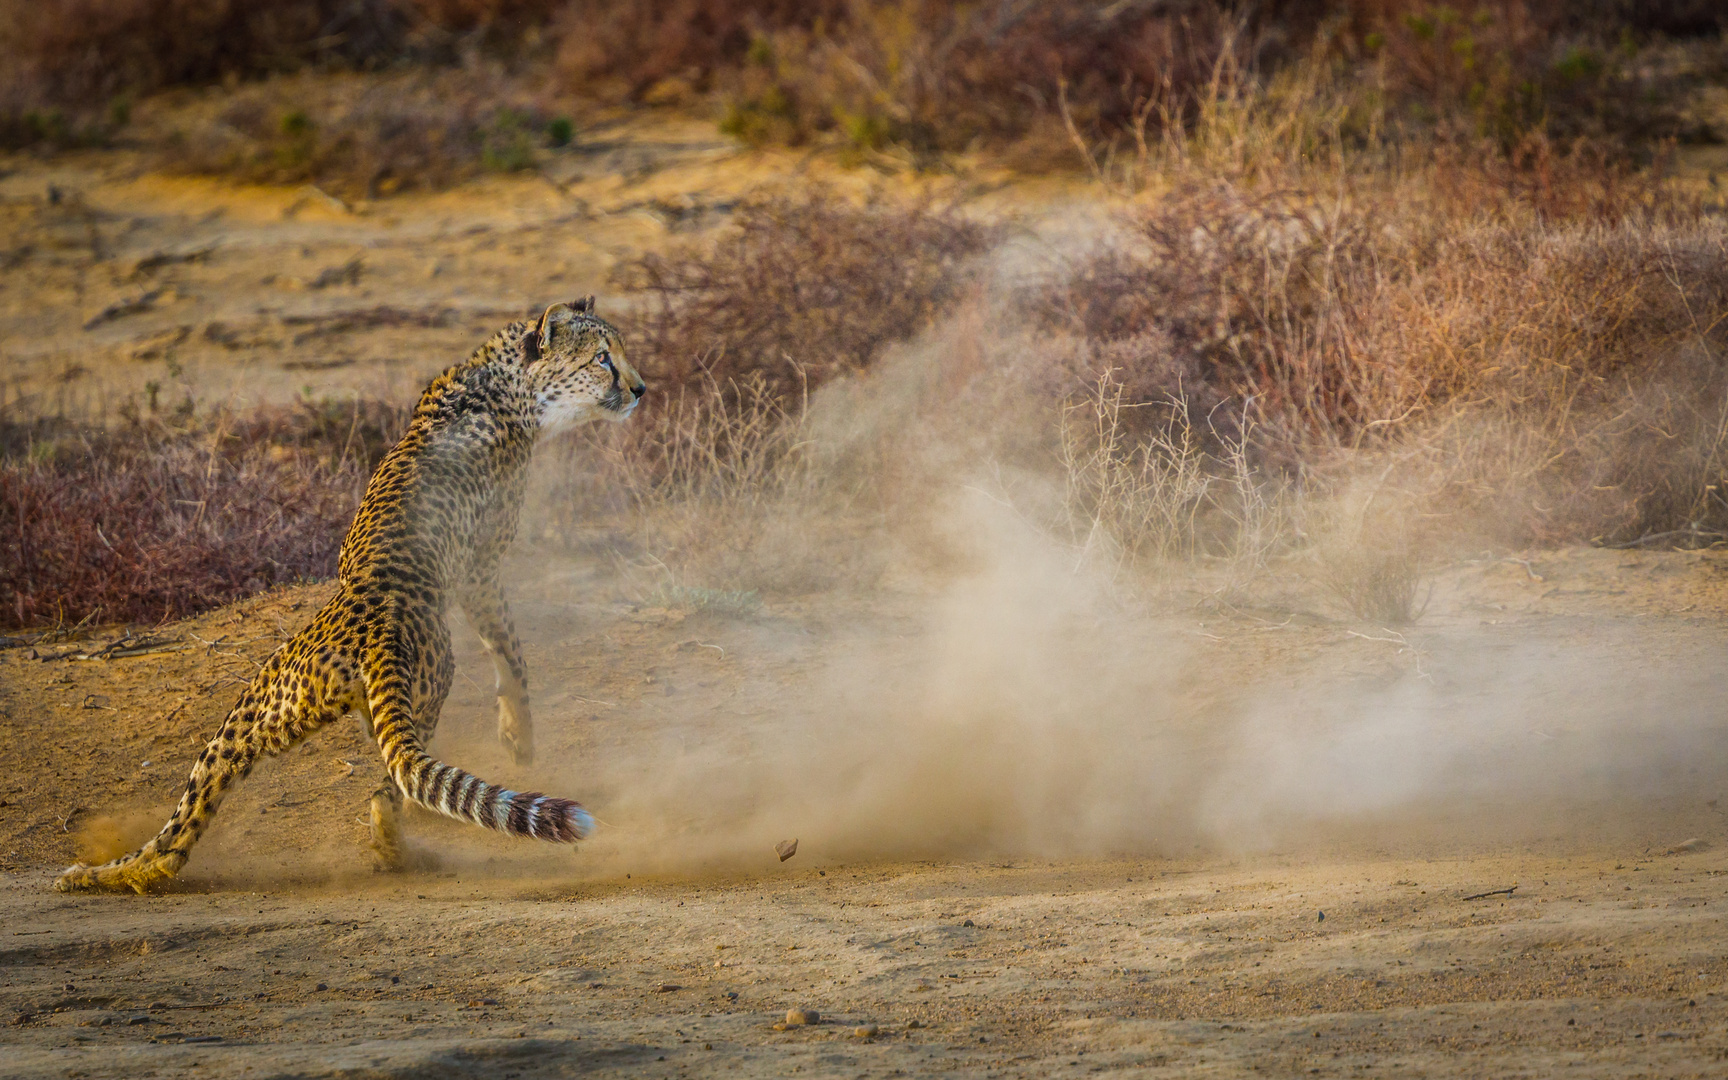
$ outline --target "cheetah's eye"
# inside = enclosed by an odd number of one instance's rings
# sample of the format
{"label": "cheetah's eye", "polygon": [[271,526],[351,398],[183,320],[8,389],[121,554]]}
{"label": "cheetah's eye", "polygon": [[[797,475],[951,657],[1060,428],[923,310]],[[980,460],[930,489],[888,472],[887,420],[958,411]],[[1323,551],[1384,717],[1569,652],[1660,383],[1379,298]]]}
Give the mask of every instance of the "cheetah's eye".
{"label": "cheetah's eye", "polygon": [[596,357],[596,362],[609,371],[614,370],[612,360],[609,351],[602,350]]}

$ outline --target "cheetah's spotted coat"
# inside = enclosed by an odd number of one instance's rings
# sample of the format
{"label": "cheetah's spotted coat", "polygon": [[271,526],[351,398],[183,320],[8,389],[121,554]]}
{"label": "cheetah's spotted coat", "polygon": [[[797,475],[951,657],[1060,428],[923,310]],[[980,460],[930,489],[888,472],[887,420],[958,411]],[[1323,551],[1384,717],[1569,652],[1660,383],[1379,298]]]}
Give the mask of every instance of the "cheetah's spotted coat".
{"label": "cheetah's spotted coat", "polygon": [[593,314],[593,299],[550,307],[538,322],[514,322],[427,386],[404,435],[375,471],[340,554],[338,592],[310,623],[267,661],[197,760],[177,808],[163,829],[138,852],[100,866],[72,866],[55,882],[58,890],[147,888],[178,873],[230,786],[249,773],[261,754],[278,754],[348,712],[360,714],[380,747],[391,781],[371,798],[373,843],[382,865],[400,865],[398,813],[402,797],[455,818],[516,835],[570,843],[589,833],[593,820],[576,802],[502,789],[429,756],[426,751],[455,670],[444,611],[452,600],[461,606],[493,657],[498,677],[500,737],[521,764],[532,760],[533,746],[525,667],[499,580],[499,559],[516,534],[528,463],[538,436],[602,417],[622,421],[646,389],[625,359],[619,332]]}

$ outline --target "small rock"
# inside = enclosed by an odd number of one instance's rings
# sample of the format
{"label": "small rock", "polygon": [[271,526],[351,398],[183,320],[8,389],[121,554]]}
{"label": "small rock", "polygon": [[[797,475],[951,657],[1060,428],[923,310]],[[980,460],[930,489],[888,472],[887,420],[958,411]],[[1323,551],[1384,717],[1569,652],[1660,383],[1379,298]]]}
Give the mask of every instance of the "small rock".
{"label": "small rock", "polygon": [[315,987],[315,991],[324,991],[328,989],[327,984],[323,983],[318,983]]}
{"label": "small rock", "polygon": [[970,928],[976,926],[973,920],[968,918],[961,923],[962,927]]}
{"label": "small rock", "polygon": [[775,851],[781,862],[787,861],[796,854],[799,841],[795,838],[790,840],[782,841],[775,845]]}
{"label": "small rock", "polygon": [[682,989],[681,985],[669,983],[663,983],[658,985],[655,992],[662,993],[676,992]]}
{"label": "small rock", "polygon": [[876,1036],[879,1032],[879,1026],[874,1023],[868,1023],[854,1028],[852,1032],[853,1036],[859,1038],[868,1038]]}
{"label": "small rock", "polygon": [[787,1025],[783,1022],[780,1022],[773,1024],[771,1029],[778,1032],[783,1032],[787,1030]]}
{"label": "small rock", "polygon": [[820,1015],[818,1011],[811,1009],[795,1009],[788,1010],[784,1022],[788,1027],[814,1025],[820,1023]]}
{"label": "small rock", "polygon": [[915,1019],[911,1019],[905,1026],[908,1030],[915,1029],[920,1029],[925,1026],[921,1020]]}
{"label": "small rock", "polygon": [[1323,910],[1318,912],[1317,922],[1323,922],[1325,919],[1325,914]]}
{"label": "small rock", "polygon": [[146,1015],[136,1015],[128,1018],[125,1022],[127,1025],[132,1026],[151,1023],[152,1019]]}

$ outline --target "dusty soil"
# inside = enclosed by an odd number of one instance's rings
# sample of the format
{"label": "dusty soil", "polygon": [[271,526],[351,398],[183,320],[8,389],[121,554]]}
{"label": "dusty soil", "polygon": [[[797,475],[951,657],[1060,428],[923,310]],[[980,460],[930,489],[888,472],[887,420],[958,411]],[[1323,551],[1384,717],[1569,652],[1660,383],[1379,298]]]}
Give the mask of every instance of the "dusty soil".
{"label": "dusty soil", "polygon": [[[149,835],[255,663],[307,620],[329,586],[284,589],[156,632],[165,651],[81,660],[122,632],[0,654],[0,1043],[7,1076],[928,1075],[1168,1074],[1718,1076],[1728,1070],[1728,832],[1718,800],[1728,779],[1728,733],[1721,721],[1728,554],[1572,550],[1460,562],[1440,572],[1428,612],[1401,634],[1343,619],[1294,568],[1274,568],[1252,609],[1209,602],[1204,581],[1125,601],[1077,595],[1033,541],[953,495],[960,532],[999,540],[946,581],[908,571],[874,593],[646,606],[605,561],[527,545],[513,557],[516,608],[533,676],[540,760],[518,770],[491,738],[488,665],[458,626],[460,672],[433,750],[493,780],[582,798],[605,826],[573,854],[416,816],[417,869],[387,876],[369,869],[360,815],[383,770],[355,724],[340,724],[258,771],[225,805],[177,887],[150,897],[59,897],[48,886],[74,857]],[[252,189],[152,175],[124,153],[11,164],[0,182],[0,346],[11,400],[101,415],[129,396],[254,401],[363,392],[407,397],[499,322],[561,293],[605,292],[609,265],[722,221],[729,203],[762,183],[913,184],[779,155],[740,154],[704,126],[644,125],[622,118],[544,175],[350,207],[305,190]],[[923,181],[987,205],[996,181],[962,176]],[[792,1006],[820,1010],[820,1024],[774,1030]]]}
{"label": "dusty soil", "polygon": [[[1470,739],[1469,770],[1493,775],[1485,789],[1432,780],[1378,806],[1270,802],[1267,816],[1309,822],[1294,833],[1227,817],[1214,829],[1167,808],[1130,855],[1064,856],[1034,830],[953,833],[935,803],[895,797],[908,815],[873,844],[869,795],[834,783],[825,814],[777,790],[732,791],[718,777],[761,760],[818,773],[824,751],[776,759],[772,748],[801,734],[847,754],[827,689],[863,634],[903,643],[881,661],[903,671],[928,652],[929,605],[912,596],[721,615],[614,603],[595,568],[526,554],[541,588],[518,606],[539,695],[540,765],[517,771],[490,739],[487,694],[460,678],[433,749],[496,780],[584,796],[608,827],[573,855],[416,817],[427,865],[399,876],[369,871],[360,816],[382,769],[353,724],[330,730],[254,775],[228,802],[176,889],[154,897],[62,897],[47,890],[54,870],[113,829],[152,828],[251,665],[305,618],[326,587],[289,589],[165,630],[187,649],[112,660],[41,659],[79,646],[0,654],[4,976],[9,1075],[221,1075],[930,1074],[1078,1075],[1110,1070],[1341,1075],[1720,1075],[1728,1056],[1727,839],[1720,810],[1725,734],[1717,720],[1728,557],[1573,551],[1532,562],[1454,567],[1407,649],[1349,624],[1295,615],[1281,625],[1250,615],[1160,624],[1198,638],[1214,662],[1174,690],[1191,765],[1207,772],[1206,732],[1242,731],[1261,689],[1324,685],[1330,701],[1438,680],[1453,711],[1476,696],[1521,698],[1519,708]],[[1563,678],[1537,685],[1479,670],[1482,638],[1550,654]],[[963,790],[979,761],[909,740],[901,767]],[[1312,716],[1301,730],[1321,746],[1350,721]],[[821,1011],[815,1027],[773,1030],[791,1006]],[[1081,814],[1097,808],[1076,790],[1040,804]],[[460,633],[462,670],[482,678],[484,656]],[[1449,752],[1425,732],[1406,731],[1413,753]],[[796,836],[800,852],[781,864],[771,844]],[[1373,760],[1348,780],[1372,785]]]}

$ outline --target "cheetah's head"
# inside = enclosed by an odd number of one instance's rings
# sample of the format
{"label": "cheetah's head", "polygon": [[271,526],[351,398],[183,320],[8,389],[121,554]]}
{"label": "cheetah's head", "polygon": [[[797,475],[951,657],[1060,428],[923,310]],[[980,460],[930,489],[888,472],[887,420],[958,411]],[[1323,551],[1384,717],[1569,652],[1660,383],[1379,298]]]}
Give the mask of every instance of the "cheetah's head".
{"label": "cheetah's head", "polygon": [[594,298],[590,297],[549,307],[523,340],[524,359],[531,391],[539,411],[542,432],[550,434],[601,418],[617,421],[627,419],[647,389],[644,382],[626,360],[622,338],[617,329],[594,314]]}

